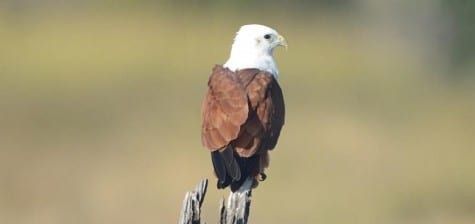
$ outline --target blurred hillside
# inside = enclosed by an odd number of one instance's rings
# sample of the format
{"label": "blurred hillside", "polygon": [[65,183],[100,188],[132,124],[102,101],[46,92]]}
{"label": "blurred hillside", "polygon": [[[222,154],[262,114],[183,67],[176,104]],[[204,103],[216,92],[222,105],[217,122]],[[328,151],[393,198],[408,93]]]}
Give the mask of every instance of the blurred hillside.
{"label": "blurred hillside", "polygon": [[[200,105],[212,66],[227,59],[233,37],[240,25],[251,23],[265,24],[276,28],[289,42],[289,51],[278,50],[274,53],[281,73],[280,81],[285,95],[288,116],[277,149],[272,152],[268,179],[255,190],[250,220],[254,223],[475,223],[475,84],[473,14],[475,6],[469,1],[402,1],[396,2],[368,0],[336,1],[263,1],[257,4],[253,2],[203,1],[52,1],[8,0],[0,2],[0,223],[173,223],[177,221],[184,193],[206,176],[214,181],[209,154],[200,144]],[[205,220],[216,224],[218,200],[228,192],[210,189],[204,207]]]}

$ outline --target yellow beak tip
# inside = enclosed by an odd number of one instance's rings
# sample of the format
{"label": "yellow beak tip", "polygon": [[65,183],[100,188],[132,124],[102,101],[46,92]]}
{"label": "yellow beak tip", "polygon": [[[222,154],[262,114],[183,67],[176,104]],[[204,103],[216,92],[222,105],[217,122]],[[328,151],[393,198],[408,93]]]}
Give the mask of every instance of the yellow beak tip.
{"label": "yellow beak tip", "polygon": [[278,37],[280,47],[281,46],[283,46],[287,51],[288,49],[288,45],[284,37],[280,35]]}

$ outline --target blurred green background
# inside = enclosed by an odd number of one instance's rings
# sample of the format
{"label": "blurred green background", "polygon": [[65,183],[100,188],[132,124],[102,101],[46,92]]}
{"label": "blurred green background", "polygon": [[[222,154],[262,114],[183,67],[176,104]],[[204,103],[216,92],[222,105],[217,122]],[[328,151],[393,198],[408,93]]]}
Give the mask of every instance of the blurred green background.
{"label": "blurred green background", "polygon": [[278,30],[289,42],[289,51],[278,50],[274,53],[281,72],[280,80],[286,100],[287,118],[277,149],[272,152],[268,179],[254,191],[250,222],[255,223],[475,223],[475,1],[461,0],[379,1],[375,0],[303,1],[147,1],[3,0],[0,4],[0,224],[47,223],[177,223],[184,193],[205,177],[212,179],[204,206],[203,219],[210,223],[217,223],[219,199],[229,192],[216,190],[209,154],[200,144],[200,106],[212,66],[227,59],[233,37],[240,25],[251,23],[266,24]]}

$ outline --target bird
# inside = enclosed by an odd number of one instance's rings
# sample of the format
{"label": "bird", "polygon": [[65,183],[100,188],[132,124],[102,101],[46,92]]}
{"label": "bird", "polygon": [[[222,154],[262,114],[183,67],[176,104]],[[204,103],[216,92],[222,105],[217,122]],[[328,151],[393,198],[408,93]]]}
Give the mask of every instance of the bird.
{"label": "bird", "polygon": [[255,188],[259,182],[265,180],[267,176],[264,171],[269,165],[269,151],[275,148],[284,124],[285,110],[283,93],[278,81],[279,77],[279,72],[273,56],[274,50],[281,45],[287,49],[287,41],[276,30],[265,25],[249,24],[240,27],[233,41],[229,58],[223,65],[215,65],[209,78],[207,89],[202,105],[201,116],[202,120],[201,131],[201,139],[203,146],[210,150],[212,163],[217,180],[217,189],[223,189],[229,186],[232,192]]}

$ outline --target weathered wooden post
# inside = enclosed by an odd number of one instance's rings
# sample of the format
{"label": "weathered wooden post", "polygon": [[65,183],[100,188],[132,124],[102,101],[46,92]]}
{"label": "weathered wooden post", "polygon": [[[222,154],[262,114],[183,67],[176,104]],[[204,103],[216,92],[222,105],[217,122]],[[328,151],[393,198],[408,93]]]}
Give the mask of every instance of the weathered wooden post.
{"label": "weathered wooden post", "polygon": [[183,204],[182,210],[180,215],[179,224],[201,224],[201,207],[204,200],[207,189],[208,181],[207,179],[203,179],[195,188],[195,191],[187,192],[184,199]]}
{"label": "weathered wooden post", "polygon": [[[229,193],[227,204],[224,198],[220,201],[220,224],[247,224],[250,208],[252,191],[249,184],[244,183],[244,190]],[[186,193],[180,217],[179,224],[201,224],[201,207],[207,190],[208,180],[203,178],[193,191]]]}

